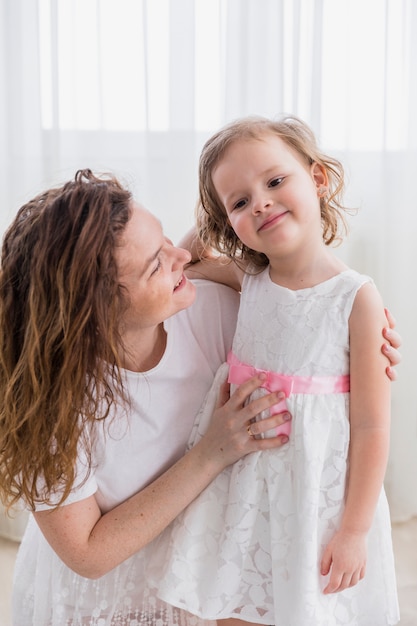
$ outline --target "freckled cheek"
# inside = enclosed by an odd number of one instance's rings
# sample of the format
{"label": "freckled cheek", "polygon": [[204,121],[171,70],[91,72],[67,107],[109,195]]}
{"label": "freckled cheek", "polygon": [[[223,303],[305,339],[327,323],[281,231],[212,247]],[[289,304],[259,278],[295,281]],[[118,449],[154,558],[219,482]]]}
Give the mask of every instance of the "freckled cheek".
{"label": "freckled cheek", "polygon": [[172,293],[166,289],[158,292],[155,292],[149,295],[149,299],[144,303],[144,310],[151,315],[154,313],[158,313],[163,312],[165,308],[169,306],[172,300]]}
{"label": "freckled cheek", "polygon": [[135,317],[139,317],[144,320],[152,320],[155,316],[158,317],[161,312],[168,303],[171,295],[166,291],[161,291],[150,289],[146,289],[137,294],[135,298],[131,303],[130,311]]}

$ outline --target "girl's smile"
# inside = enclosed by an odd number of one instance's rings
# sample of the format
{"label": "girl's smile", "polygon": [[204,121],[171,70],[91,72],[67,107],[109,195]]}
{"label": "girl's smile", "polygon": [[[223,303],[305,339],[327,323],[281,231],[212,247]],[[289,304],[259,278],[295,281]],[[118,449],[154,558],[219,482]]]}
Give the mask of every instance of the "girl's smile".
{"label": "girl's smile", "polygon": [[325,175],[317,163],[310,165],[280,138],[271,134],[266,134],[263,138],[246,141],[237,140],[228,147],[212,174],[212,181],[220,200],[225,208],[231,226],[242,242],[251,249],[262,252],[272,261],[274,255],[280,256],[293,253],[295,249],[303,246],[306,238],[311,242],[312,229],[317,233],[317,245],[322,246],[322,233],[318,187],[325,182]]}
{"label": "girl's smile", "polygon": [[261,225],[258,229],[258,232],[264,230],[271,228],[284,219],[288,212],[287,211],[283,211],[283,212],[276,215],[273,215],[267,218]]}

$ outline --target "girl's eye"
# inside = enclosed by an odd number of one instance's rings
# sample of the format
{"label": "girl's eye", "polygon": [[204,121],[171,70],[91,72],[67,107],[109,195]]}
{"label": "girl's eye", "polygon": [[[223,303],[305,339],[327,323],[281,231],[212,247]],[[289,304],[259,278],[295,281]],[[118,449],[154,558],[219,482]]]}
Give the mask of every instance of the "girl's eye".
{"label": "girl's eye", "polygon": [[247,200],[241,199],[233,205],[233,209],[239,209],[244,207],[246,203],[246,201]]}
{"label": "girl's eye", "polygon": [[269,185],[271,186],[269,187],[274,187],[278,186],[282,183],[283,179],[282,177],[277,177],[279,178],[274,178],[274,179],[270,181]]}

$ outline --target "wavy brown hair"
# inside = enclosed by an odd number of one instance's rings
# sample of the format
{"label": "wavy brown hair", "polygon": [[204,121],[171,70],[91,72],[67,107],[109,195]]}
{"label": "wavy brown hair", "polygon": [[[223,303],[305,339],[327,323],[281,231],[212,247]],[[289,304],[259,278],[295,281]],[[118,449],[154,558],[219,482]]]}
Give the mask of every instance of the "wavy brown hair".
{"label": "wavy brown hair", "polygon": [[321,216],[324,242],[328,245],[340,241],[342,233],[346,232],[346,224],[344,213],[349,211],[342,203],[344,188],[344,168],[338,160],[322,153],[319,148],[312,130],[300,119],[295,116],[286,116],[279,120],[271,120],[262,117],[250,116],[228,124],[210,138],[204,145],[199,162],[199,199],[196,210],[197,232],[204,248],[213,249],[235,260],[249,261],[259,268],[265,267],[269,262],[267,257],[262,253],[251,249],[241,242],[230,225],[225,208],[218,196],[212,180],[213,172],[224,156],[226,151],[233,143],[243,140],[262,140],[269,135],[277,136],[300,155],[308,167],[316,162],[326,170],[328,176],[329,188],[328,194],[320,199]]}
{"label": "wavy brown hair", "polygon": [[75,481],[75,464],[79,445],[85,445],[89,459],[90,446],[85,435],[97,421],[107,417],[112,405],[124,395],[118,355],[121,340],[117,322],[126,304],[118,280],[114,251],[130,217],[131,194],[111,175],[96,177],[89,169],[77,171],[74,179],[60,187],[40,194],[21,208],[5,235],[2,249],[0,279],[0,497],[6,506],[13,506],[21,498],[33,509],[36,502],[49,502],[49,494],[57,489],[62,491],[61,504],[68,495]]}

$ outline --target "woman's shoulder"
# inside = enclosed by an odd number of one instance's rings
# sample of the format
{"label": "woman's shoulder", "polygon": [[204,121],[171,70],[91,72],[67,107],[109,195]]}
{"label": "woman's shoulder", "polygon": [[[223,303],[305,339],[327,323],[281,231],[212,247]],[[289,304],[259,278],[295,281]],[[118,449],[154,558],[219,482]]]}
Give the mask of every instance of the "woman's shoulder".
{"label": "woman's shoulder", "polygon": [[236,315],[239,307],[240,295],[236,290],[226,285],[203,279],[196,279],[192,281],[196,287],[196,297],[194,303],[186,310],[192,318],[196,316],[200,319],[209,318],[214,315]]}
{"label": "woman's shoulder", "polygon": [[240,301],[240,294],[233,289],[224,285],[201,279],[193,280],[196,287],[196,297],[193,304],[166,321],[167,334],[176,334],[175,346],[183,345],[181,349],[186,350],[185,345],[192,346],[196,345],[206,356],[215,355],[216,364],[220,355],[223,361],[231,345],[235,330]]}

